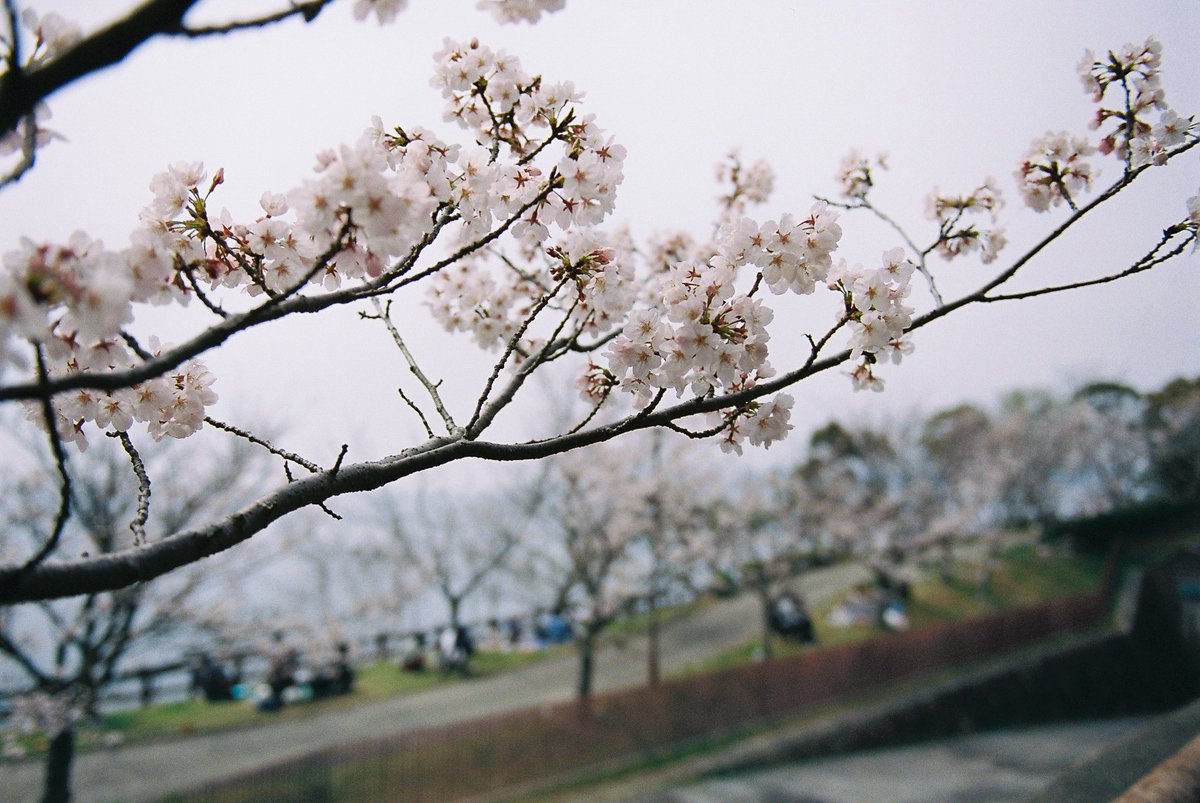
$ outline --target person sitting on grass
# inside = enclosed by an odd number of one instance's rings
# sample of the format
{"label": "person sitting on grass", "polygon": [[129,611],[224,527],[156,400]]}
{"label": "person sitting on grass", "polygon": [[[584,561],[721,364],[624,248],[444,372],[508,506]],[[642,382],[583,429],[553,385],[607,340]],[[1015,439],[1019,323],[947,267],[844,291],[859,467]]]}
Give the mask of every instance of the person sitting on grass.
{"label": "person sitting on grass", "polygon": [[214,663],[207,653],[201,653],[198,657],[198,665],[192,671],[192,689],[200,691],[208,702],[230,701],[234,699],[232,682],[222,667]]}
{"label": "person sitting on grass", "polygon": [[354,672],[348,661],[348,645],[343,642],[337,645],[338,657],[317,671],[311,682],[312,696],[314,700],[332,696],[348,694],[353,690]]}

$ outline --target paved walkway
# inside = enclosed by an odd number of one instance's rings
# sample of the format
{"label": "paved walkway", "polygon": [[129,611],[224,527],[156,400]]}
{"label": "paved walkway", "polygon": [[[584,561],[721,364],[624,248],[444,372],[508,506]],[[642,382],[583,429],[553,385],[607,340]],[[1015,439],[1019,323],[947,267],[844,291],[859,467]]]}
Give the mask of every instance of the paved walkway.
{"label": "paved walkway", "polygon": [[635,800],[657,803],[919,803],[949,803],[1025,801],[1047,787],[1061,772],[1143,726],[1145,718],[1122,719],[997,731],[908,746],[798,762],[777,768],[695,783]]}
{"label": "paved walkway", "polygon": [[[91,803],[106,801],[147,801],[329,746],[569,699],[575,694],[576,666],[574,655],[538,662],[504,674],[445,686],[426,692],[350,708],[327,711],[304,719],[237,731],[87,753],[76,757],[73,786],[76,800]],[[694,616],[667,624],[662,632],[662,666],[665,674],[678,672],[748,641],[759,633],[761,619],[756,600],[746,595],[708,605]],[[645,681],[646,651],[644,638],[630,638],[623,645],[604,648],[597,657],[596,690],[601,691],[639,685]],[[812,572],[796,585],[813,605],[867,578],[865,570],[855,566],[836,566]],[[0,798],[16,801],[37,801],[43,769],[39,761],[0,766]]]}

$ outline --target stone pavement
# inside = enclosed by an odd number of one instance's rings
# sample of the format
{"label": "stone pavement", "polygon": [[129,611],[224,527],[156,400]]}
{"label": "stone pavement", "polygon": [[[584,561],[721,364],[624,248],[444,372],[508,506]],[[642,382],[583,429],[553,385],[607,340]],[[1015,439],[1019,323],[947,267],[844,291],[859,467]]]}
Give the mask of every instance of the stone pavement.
{"label": "stone pavement", "polygon": [[[235,731],[85,753],[76,757],[73,786],[76,800],[91,803],[107,801],[147,801],[327,747],[496,713],[571,699],[575,689],[576,665],[573,654],[534,663],[504,674],[440,687],[423,693],[331,711],[298,720]],[[696,615],[663,626],[661,661],[664,673],[678,672],[755,638],[759,631],[761,619],[756,600],[747,595],[704,606]],[[632,638],[601,650],[596,661],[596,690],[601,691],[637,685],[645,680],[646,652],[644,638]],[[798,589],[813,605],[867,578],[863,568],[846,564],[814,571],[799,580]],[[40,761],[0,765],[0,799],[15,801],[37,801],[43,768]]]}
{"label": "stone pavement", "polygon": [[[1200,733],[1200,699],[1187,706],[1152,720],[1144,727],[1111,744],[1104,750],[1079,763],[1064,773],[1032,799],[1034,803],[1089,803],[1096,800],[1109,800],[1130,787],[1162,762],[1178,752]],[[1195,767],[1196,752],[1192,750],[1189,755],[1179,756],[1189,760],[1193,775],[1199,768]],[[1194,803],[1194,784],[1183,799]],[[1171,796],[1156,799],[1171,800]]]}
{"label": "stone pavement", "polygon": [[[637,800],[659,803],[878,803],[1002,803],[1026,800],[1046,787],[1060,772],[1139,728],[1145,719],[1132,718],[989,732],[908,746],[798,762],[781,767],[697,782]],[[1110,799],[1100,796],[1089,801]]]}

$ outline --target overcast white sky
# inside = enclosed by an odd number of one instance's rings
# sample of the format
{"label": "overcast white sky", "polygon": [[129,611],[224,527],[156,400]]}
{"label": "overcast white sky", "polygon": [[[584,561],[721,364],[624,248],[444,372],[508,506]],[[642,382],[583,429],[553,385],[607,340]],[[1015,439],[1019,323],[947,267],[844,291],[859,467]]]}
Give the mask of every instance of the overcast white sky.
{"label": "overcast white sky", "polygon": [[[59,240],[79,228],[119,248],[149,199],[148,178],[173,160],[198,159],[227,171],[220,200],[238,216],[253,218],[263,190],[287,191],[309,174],[316,150],[354,140],[376,113],[388,124],[427,125],[449,139],[459,134],[441,119],[441,100],[428,83],[432,55],[446,35],[480,40],[518,55],[525,69],[553,80],[571,79],[587,93],[584,107],[630,151],[615,217],[641,238],[667,227],[707,234],[715,211],[713,164],[734,145],[750,160],[767,158],[777,171],[775,198],[753,214],[760,220],[809,209],[812,194],[833,194],[838,161],[851,147],[890,152],[891,171],[882,175],[876,200],[922,243],[933,236],[922,202],[933,185],[962,192],[992,174],[1008,202],[1002,217],[1011,241],[1000,262],[1005,265],[1067,215],[1026,212],[1015,196],[1012,173],[1032,139],[1050,129],[1084,133],[1093,108],[1074,73],[1083,49],[1106,50],[1156,34],[1165,45],[1164,83],[1169,104],[1184,116],[1200,110],[1200,2],[846,2],[718,2],[714,0],[569,0],[566,9],[535,26],[498,26],[468,0],[414,0],[395,26],[353,23],[348,2],[333,5],[311,26],[296,24],[199,42],[161,41],[51,99],[52,126],[69,138],[42,151],[36,171],[0,195],[0,251],[14,247],[20,235]],[[804,431],[833,415],[894,416],[968,400],[989,401],[1002,389],[1108,377],[1149,389],[1176,375],[1200,373],[1200,261],[1194,255],[1143,276],[1074,294],[962,312],[917,334],[917,352],[901,366],[885,368],[885,394],[855,394],[840,374],[795,389],[794,423]],[[267,327],[240,336],[206,359],[218,376],[219,416],[235,421],[271,419],[285,428],[284,443],[326,463],[344,440],[358,459],[397,451],[420,431],[394,393],[405,371],[382,331],[346,314]],[[1122,196],[1120,202],[1034,262],[1022,286],[1073,280],[1125,267],[1154,243],[1162,227],[1184,216],[1184,199],[1200,190],[1200,160],[1191,155]],[[467,339],[445,338],[415,313],[405,324],[419,358],[463,396],[476,386],[467,367],[484,365]],[[853,261],[872,261],[899,240],[864,217],[848,216],[840,254]],[[944,294],[954,298],[990,274],[976,262],[934,263]],[[119,13],[127,3],[68,1],[35,4],[94,25]],[[823,329],[835,314],[828,304],[816,319],[786,321],[772,347]],[[278,4],[203,2],[193,20],[221,20]],[[1120,176],[1117,160],[1102,161],[1101,185]]]}

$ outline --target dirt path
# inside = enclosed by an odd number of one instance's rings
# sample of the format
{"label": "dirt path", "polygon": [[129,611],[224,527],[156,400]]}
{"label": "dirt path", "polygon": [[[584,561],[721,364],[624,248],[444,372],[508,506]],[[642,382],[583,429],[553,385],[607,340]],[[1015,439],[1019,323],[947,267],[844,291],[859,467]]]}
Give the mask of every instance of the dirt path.
{"label": "dirt path", "polygon": [[[576,665],[573,655],[541,661],[504,674],[356,707],[327,711],[304,719],[238,731],[93,752],[77,756],[74,769],[75,800],[89,802],[155,800],[169,794],[329,746],[531,706],[568,700],[574,692]],[[678,672],[746,642],[759,632],[760,620],[756,600],[746,595],[708,605],[694,616],[668,624],[662,632],[662,663],[664,674]],[[601,691],[637,685],[645,680],[646,650],[644,638],[631,638],[622,645],[605,648],[597,657],[596,688]],[[798,589],[814,604],[868,577],[864,570],[854,566],[836,566],[813,572],[798,583]],[[42,768],[40,761],[0,767],[0,788],[5,799],[35,802],[39,797]]]}

